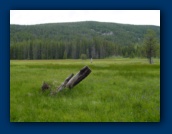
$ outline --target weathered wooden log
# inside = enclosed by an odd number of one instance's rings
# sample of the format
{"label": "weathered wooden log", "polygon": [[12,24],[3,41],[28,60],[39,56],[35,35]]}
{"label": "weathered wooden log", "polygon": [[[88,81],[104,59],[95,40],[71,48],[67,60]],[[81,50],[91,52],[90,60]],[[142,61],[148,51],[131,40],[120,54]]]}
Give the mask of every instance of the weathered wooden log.
{"label": "weathered wooden log", "polygon": [[66,87],[70,89],[74,87],[75,86],[90,74],[91,72],[90,68],[89,68],[86,66],[83,68],[74,76],[74,74],[72,74],[68,77],[65,79],[65,80],[55,91],[51,92],[51,95],[55,95],[56,94],[60,91],[64,89]]}
{"label": "weathered wooden log", "polygon": [[80,82],[85,78],[91,73],[91,70],[86,66],[80,70],[76,75],[72,77],[66,85],[67,88],[71,89],[72,88]]}
{"label": "weathered wooden log", "polygon": [[72,78],[74,74],[71,74],[70,76],[66,78],[64,82],[54,91],[51,92],[50,95],[56,95],[57,93],[65,88],[68,81]]}
{"label": "weathered wooden log", "polygon": [[70,76],[65,79],[65,80],[57,89],[58,92],[65,88],[67,83],[68,83],[68,81],[72,78],[74,74],[71,74]]}

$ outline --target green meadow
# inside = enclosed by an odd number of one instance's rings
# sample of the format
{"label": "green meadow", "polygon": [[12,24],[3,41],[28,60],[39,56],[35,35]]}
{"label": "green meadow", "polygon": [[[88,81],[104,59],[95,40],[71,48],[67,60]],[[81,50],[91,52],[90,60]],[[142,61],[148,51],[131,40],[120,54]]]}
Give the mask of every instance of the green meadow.
{"label": "green meadow", "polygon": [[[160,59],[154,59],[154,64],[150,65],[147,59],[137,59],[113,58],[111,59],[93,60],[93,63],[90,63],[90,60],[10,60],[10,122],[159,122],[160,120]],[[71,73],[75,74],[86,65],[93,71],[86,78],[72,89],[65,89],[54,96],[49,95],[49,91],[42,93],[41,88],[43,81],[47,82],[51,84],[52,89],[58,87]]]}

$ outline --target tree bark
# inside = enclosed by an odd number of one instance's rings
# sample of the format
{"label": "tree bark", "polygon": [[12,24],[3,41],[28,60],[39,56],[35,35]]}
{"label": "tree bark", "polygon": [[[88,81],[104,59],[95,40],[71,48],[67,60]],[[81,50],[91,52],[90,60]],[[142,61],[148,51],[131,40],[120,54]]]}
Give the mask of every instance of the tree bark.
{"label": "tree bark", "polygon": [[67,88],[71,89],[72,88],[80,82],[85,78],[91,73],[91,70],[86,66],[80,70],[76,75],[72,77],[66,85]]}
{"label": "tree bark", "polygon": [[91,72],[90,68],[86,66],[83,68],[74,76],[74,74],[72,74],[68,77],[67,77],[63,83],[57,88],[55,92],[51,92],[51,95],[55,95],[56,94],[60,91],[64,89],[66,87],[70,89],[77,85],[79,83],[88,76]]}

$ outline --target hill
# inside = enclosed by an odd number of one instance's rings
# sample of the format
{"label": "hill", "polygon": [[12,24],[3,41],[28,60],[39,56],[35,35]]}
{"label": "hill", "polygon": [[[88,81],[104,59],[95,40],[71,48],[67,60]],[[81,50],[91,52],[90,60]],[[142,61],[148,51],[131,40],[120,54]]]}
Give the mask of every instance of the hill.
{"label": "hill", "polygon": [[10,25],[10,53],[11,59],[61,59],[65,57],[68,58],[79,58],[82,53],[86,54],[88,56],[86,57],[102,58],[114,55],[124,55],[124,48],[134,45],[134,46],[142,44],[144,36],[148,29],[151,29],[155,31],[159,40],[160,40],[160,27],[156,26],[140,25],[133,25],[113,23],[98,22],[90,21],[84,22],[59,23],[44,24],[34,25]]}

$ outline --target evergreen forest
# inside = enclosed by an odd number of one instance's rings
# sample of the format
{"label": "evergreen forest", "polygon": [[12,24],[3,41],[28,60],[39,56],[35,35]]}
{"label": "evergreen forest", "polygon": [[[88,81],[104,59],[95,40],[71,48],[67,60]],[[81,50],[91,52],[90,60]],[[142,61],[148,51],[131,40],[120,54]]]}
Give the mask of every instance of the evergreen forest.
{"label": "evergreen forest", "polygon": [[32,25],[18,25],[10,24],[10,59],[78,59],[84,56],[87,58],[101,59],[111,57],[128,57],[132,58],[137,57],[146,57],[146,51],[144,43],[145,34],[146,34],[148,30],[153,30],[156,34],[157,41],[156,44],[156,48],[154,53],[154,57],[160,58],[160,26],[144,25],[134,25],[114,23],[110,23],[89,21],[85,21],[83,22],[57,23],[42,24]]}

